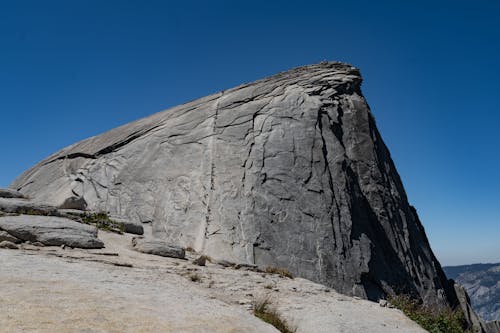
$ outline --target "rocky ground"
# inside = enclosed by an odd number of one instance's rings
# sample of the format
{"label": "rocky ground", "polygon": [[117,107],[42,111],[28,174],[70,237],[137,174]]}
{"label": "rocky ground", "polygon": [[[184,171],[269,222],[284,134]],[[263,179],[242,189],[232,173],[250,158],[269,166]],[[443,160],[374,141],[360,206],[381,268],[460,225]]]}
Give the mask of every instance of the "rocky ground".
{"label": "rocky ground", "polygon": [[340,295],[333,290],[300,278],[291,279],[274,274],[252,271],[244,267],[237,269],[208,261],[204,267],[192,263],[199,255],[192,252],[186,252],[186,260],[157,256],[134,251],[131,245],[132,235],[99,231],[99,238],[106,244],[104,249],[79,249],[66,247],[40,246],[24,243],[17,249],[0,249],[2,268],[0,272],[0,321],[5,332],[236,332],[277,332],[274,328],[254,316],[251,308],[256,301],[267,299],[280,316],[299,332],[425,332],[421,328],[403,315],[399,310],[382,307],[376,303]]}

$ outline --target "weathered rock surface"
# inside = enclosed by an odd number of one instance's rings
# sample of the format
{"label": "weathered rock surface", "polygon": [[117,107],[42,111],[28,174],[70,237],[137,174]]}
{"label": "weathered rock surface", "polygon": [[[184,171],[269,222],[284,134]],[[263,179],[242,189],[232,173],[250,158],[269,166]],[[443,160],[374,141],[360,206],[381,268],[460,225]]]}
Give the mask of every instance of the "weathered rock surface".
{"label": "weathered rock surface", "polygon": [[5,241],[0,241],[0,248],[7,249],[17,249],[19,248],[15,243],[10,241],[4,240]]}
{"label": "weathered rock surface", "polygon": [[5,231],[1,230],[0,231],[0,242],[3,241],[8,241],[14,243],[18,243],[22,242],[21,240],[13,236]]}
{"label": "weathered rock surface", "polygon": [[[2,332],[36,332],[41,333],[64,332],[199,333],[242,332],[269,333],[278,331],[254,316],[251,311],[253,302],[263,299],[268,299],[281,318],[285,319],[296,333],[424,333],[426,332],[396,309],[382,308],[376,303],[344,296],[322,285],[298,278],[293,279],[283,278],[277,275],[224,267],[207,261],[206,266],[199,266],[190,263],[198,254],[187,253],[189,260],[158,257],[134,251],[129,247],[131,235],[101,232],[100,236],[106,245],[106,250],[63,249],[50,247],[40,248],[36,252],[23,250],[14,251],[0,250],[2,265],[0,272],[0,319]],[[195,282],[189,277],[194,274],[200,277]]]}
{"label": "weathered rock surface", "polygon": [[6,189],[0,188],[0,198],[24,198],[24,195],[20,192],[10,189]]}
{"label": "weathered rock surface", "polygon": [[154,236],[183,247],[191,247],[214,258],[259,265],[285,267],[294,274],[328,285],[343,293],[374,299],[384,297],[388,292],[409,293],[422,298],[428,303],[455,303],[456,295],[433,254],[415,209],[409,205],[401,180],[360,89],[362,79],[357,69],[342,63],[323,63],[298,68],[196,100],[120,127],[70,146],[52,155],[16,179],[11,187],[31,197],[58,206],[74,195],[84,199],[90,209],[124,217],[136,222],[153,221]]}
{"label": "weathered rock surface", "polygon": [[456,266],[444,267],[445,272],[449,278],[453,279],[458,283],[464,287],[470,297],[471,305],[480,317],[488,321],[496,320],[500,321],[500,263],[494,264],[479,264]]}
{"label": "weathered rock surface", "polygon": [[83,212],[87,207],[87,205],[84,199],[85,198],[73,196],[68,198],[59,206],[59,208],[64,209],[82,210]]}
{"label": "weathered rock surface", "polygon": [[134,250],[144,253],[167,257],[177,258],[182,259],[185,257],[185,250],[179,247],[171,245],[162,240],[155,239],[133,238],[132,243]]}
{"label": "weathered rock surface", "polygon": [[125,232],[138,235],[143,235],[144,233],[144,229],[142,225],[136,222],[130,221],[126,219],[118,218],[113,216],[109,217],[114,221],[119,223],[123,225],[124,232]]}
{"label": "weathered rock surface", "polygon": [[11,213],[24,214],[22,213],[45,215],[57,215],[57,209],[53,206],[35,201],[23,199],[13,198],[0,198],[0,211],[7,213]]}
{"label": "weathered rock surface", "polygon": [[0,217],[0,229],[23,241],[38,242],[50,246],[56,246],[65,245],[78,248],[100,248],[104,247],[103,242],[97,238],[97,229],[91,226],[75,222],[66,218],[47,216],[20,215],[18,216],[10,216]]}

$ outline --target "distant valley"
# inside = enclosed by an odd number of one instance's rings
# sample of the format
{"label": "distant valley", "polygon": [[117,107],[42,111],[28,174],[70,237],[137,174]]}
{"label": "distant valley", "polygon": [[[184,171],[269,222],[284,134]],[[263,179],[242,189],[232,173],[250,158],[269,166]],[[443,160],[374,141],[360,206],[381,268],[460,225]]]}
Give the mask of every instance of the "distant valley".
{"label": "distant valley", "polygon": [[488,321],[495,320],[500,320],[500,262],[493,264],[478,264],[455,266],[451,266],[443,267],[447,277],[454,280],[465,287],[470,296],[472,305],[475,310],[483,319]]}

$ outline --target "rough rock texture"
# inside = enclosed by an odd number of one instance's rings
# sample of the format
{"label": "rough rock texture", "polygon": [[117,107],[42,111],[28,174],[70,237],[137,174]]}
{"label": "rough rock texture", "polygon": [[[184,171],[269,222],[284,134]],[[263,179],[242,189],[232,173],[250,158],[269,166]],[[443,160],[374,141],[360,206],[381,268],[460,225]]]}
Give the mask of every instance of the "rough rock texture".
{"label": "rough rock texture", "polygon": [[24,198],[24,195],[21,193],[17,191],[10,189],[6,189],[0,188],[0,198]]}
{"label": "rough rock texture", "polygon": [[456,303],[455,294],[433,254],[415,209],[409,205],[402,183],[360,89],[362,79],[358,70],[347,64],[326,62],[316,65],[301,67],[190,102],[120,127],[70,146],[50,156],[16,179],[11,186],[25,194],[57,206],[71,196],[81,196],[92,211],[103,211],[139,222],[153,221],[154,236],[184,247],[189,246],[216,259],[284,267],[294,274],[328,285],[343,293],[377,299],[389,292],[411,293],[429,302]]}
{"label": "rough rock texture", "polygon": [[139,235],[143,235],[144,233],[144,229],[142,225],[136,222],[133,222],[126,219],[119,218],[113,217],[115,216],[110,216],[110,218],[114,221],[119,223],[123,225],[123,231],[129,233]]}
{"label": "rough rock texture", "polygon": [[19,214],[26,213],[30,214],[49,215],[57,215],[57,209],[53,206],[38,202],[24,199],[12,198],[0,198],[0,211],[7,213],[15,213]]}
{"label": "rough rock texture", "polygon": [[10,241],[4,240],[5,241],[0,241],[0,248],[7,249],[17,249],[19,248],[15,243]]}
{"label": "rough rock texture", "polygon": [[88,225],[83,224],[64,218],[49,216],[42,216],[20,215],[18,216],[10,216],[0,217],[0,230],[6,231],[13,236],[24,241],[39,242],[45,245],[54,246],[66,245],[71,247],[84,248],[100,248],[104,247],[103,242],[97,238],[97,229]]}
{"label": "rough rock texture", "polygon": [[157,255],[161,256],[168,257],[183,259],[185,256],[185,250],[179,247],[170,245],[165,242],[161,240],[152,239],[132,238],[132,245],[135,250],[144,253]]}
{"label": "rough rock texture", "polygon": [[22,242],[21,240],[11,235],[5,231],[1,230],[0,231],[0,242],[5,241],[11,242],[14,243],[18,243]]}
{"label": "rough rock texture", "polygon": [[500,263],[494,264],[479,264],[456,266],[444,267],[445,272],[449,278],[451,278],[464,287],[470,297],[472,306],[479,316],[485,320],[496,320],[500,321]]}
{"label": "rough rock texture", "polygon": [[[131,235],[101,232],[100,236],[107,248],[103,250],[87,250],[46,247],[36,250],[0,250],[1,265],[0,274],[0,331],[9,333],[26,332],[48,333],[63,332],[178,333],[250,333],[279,332],[254,316],[251,309],[255,301],[268,299],[281,317],[298,333],[426,333],[423,329],[406,317],[397,309],[382,308],[376,303],[342,295],[327,287],[299,278],[291,279],[283,278],[278,275],[224,267],[207,261],[206,266],[199,266],[190,263],[198,254],[187,252],[188,260],[158,257],[134,251],[129,247]],[[191,280],[194,273],[200,278],[195,281]]]}
{"label": "rough rock texture", "polygon": [[64,209],[69,209],[80,210],[84,211],[86,209],[87,205],[84,199],[85,198],[72,196],[72,197],[67,198],[59,207],[59,208]]}

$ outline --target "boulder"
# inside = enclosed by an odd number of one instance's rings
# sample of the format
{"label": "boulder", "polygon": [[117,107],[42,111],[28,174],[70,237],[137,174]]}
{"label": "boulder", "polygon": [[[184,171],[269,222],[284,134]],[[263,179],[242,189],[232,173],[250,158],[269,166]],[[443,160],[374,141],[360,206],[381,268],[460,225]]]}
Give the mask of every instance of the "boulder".
{"label": "boulder", "polygon": [[132,239],[132,243],[133,249],[139,252],[161,256],[168,257],[183,259],[185,258],[185,250],[182,248],[168,244],[168,243],[162,240],[156,239],[152,239],[138,238],[136,237]]}
{"label": "boulder", "polygon": [[5,240],[0,242],[0,248],[7,249],[19,249],[19,248],[15,243],[8,241]]}
{"label": "boulder", "polygon": [[0,198],[0,211],[7,213],[12,213],[34,215],[57,215],[57,211],[56,207],[42,203],[34,201],[24,199],[16,198]]}
{"label": "boulder", "polygon": [[142,224],[125,219],[117,217],[110,216],[110,219],[123,225],[123,231],[127,233],[139,235],[143,235],[144,233],[144,229],[142,225]]}
{"label": "boulder", "polygon": [[143,235],[144,233],[144,231],[143,226],[137,223],[132,222],[128,221],[123,221],[125,222],[119,222],[123,224],[125,233],[129,233],[139,235]]}
{"label": "boulder", "polygon": [[58,207],[61,209],[79,210],[83,211],[87,208],[87,204],[84,198],[82,197],[72,196],[68,198]]}
{"label": "boulder", "polygon": [[97,228],[76,222],[65,218],[49,216],[18,215],[20,216],[8,216],[0,217],[0,230],[4,230],[15,237],[24,241],[39,242],[48,246],[56,246],[65,245],[77,248],[104,248],[104,243],[97,238]]}
{"label": "boulder", "polygon": [[1,230],[0,231],[0,242],[3,241],[8,241],[14,243],[20,243],[23,242],[19,239],[11,235],[5,231]]}
{"label": "boulder", "polygon": [[24,195],[20,192],[10,189],[6,189],[0,188],[0,198],[24,198]]}
{"label": "boulder", "polygon": [[207,257],[204,255],[202,255],[200,256],[194,260],[193,259],[193,264],[200,266],[204,266],[206,265]]}

